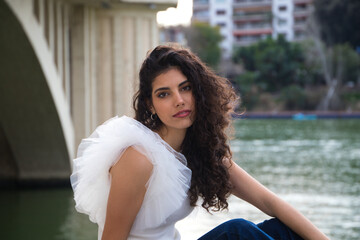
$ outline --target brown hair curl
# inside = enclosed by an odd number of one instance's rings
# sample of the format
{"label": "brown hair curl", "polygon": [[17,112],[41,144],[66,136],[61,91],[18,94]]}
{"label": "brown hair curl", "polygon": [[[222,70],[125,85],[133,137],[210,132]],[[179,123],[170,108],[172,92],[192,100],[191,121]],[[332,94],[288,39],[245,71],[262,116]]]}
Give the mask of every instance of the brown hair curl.
{"label": "brown hair curl", "polygon": [[151,129],[156,130],[161,126],[161,122],[158,117],[153,120],[150,116],[149,103],[151,103],[152,82],[159,75],[165,72],[171,68],[176,67],[184,74],[191,83],[195,100],[196,112],[196,116],[192,126],[188,128],[185,138],[182,144],[182,152],[187,159],[188,163],[188,167],[192,170],[191,186],[189,192],[191,206],[195,206],[199,196],[203,198],[202,206],[207,210],[211,209],[217,211],[228,208],[227,198],[231,189],[228,170],[223,161],[231,158],[232,154],[229,146],[227,142],[228,138],[225,132],[230,122],[231,114],[239,99],[228,80],[218,76],[209,68],[195,55],[189,51],[178,46],[158,46],[150,53],[144,61],[139,73],[140,83],[139,89],[134,98],[133,105],[136,114],[135,118]]}

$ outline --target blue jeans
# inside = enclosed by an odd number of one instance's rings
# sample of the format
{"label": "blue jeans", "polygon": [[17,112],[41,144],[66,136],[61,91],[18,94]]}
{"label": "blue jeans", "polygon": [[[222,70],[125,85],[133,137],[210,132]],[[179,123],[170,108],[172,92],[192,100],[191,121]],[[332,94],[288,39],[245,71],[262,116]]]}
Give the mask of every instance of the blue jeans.
{"label": "blue jeans", "polygon": [[242,219],[234,219],[226,222],[218,226],[198,239],[199,240],[275,240],[301,240],[302,238],[295,233],[279,220],[275,218],[267,220],[257,225],[249,221]]}

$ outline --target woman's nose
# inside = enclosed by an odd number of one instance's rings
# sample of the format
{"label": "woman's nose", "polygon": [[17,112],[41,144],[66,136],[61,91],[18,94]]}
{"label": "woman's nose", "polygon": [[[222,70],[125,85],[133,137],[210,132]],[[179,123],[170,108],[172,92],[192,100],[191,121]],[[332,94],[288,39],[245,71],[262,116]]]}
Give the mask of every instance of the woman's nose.
{"label": "woman's nose", "polygon": [[176,107],[183,106],[184,104],[184,100],[182,95],[178,92],[175,96],[175,103]]}

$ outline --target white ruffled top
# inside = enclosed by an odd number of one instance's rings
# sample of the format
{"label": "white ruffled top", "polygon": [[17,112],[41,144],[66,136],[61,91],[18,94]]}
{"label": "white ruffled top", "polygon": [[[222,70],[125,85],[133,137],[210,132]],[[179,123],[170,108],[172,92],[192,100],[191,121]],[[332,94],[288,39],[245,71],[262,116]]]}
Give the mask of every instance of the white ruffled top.
{"label": "white ruffled top", "polygon": [[116,162],[127,148],[131,146],[147,157],[153,165],[152,173],[146,185],[147,190],[141,207],[134,222],[128,238],[130,240],[176,240],[180,239],[180,234],[175,228],[175,223],[188,215],[193,210],[189,203],[188,195],[191,179],[191,171],[187,166],[186,158],[182,154],[175,151],[157,134],[139,122],[131,118],[125,116],[121,117],[114,117],[98,127],[88,138],[82,140],[79,146],[77,157],[73,162],[73,172],[71,180],[77,212],[88,214],[91,221],[98,224],[98,239],[101,239],[106,217],[107,202],[111,183],[110,179],[109,170]]}

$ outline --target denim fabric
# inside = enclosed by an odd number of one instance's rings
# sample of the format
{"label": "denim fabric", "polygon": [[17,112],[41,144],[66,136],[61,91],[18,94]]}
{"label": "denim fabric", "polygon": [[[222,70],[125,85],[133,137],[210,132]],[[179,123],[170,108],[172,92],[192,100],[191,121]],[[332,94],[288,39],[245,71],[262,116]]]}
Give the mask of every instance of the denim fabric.
{"label": "denim fabric", "polygon": [[249,221],[242,219],[234,219],[226,222],[218,226],[198,239],[199,240],[301,240],[302,238],[300,237],[286,226],[282,222],[275,218],[267,220],[257,225]]}

